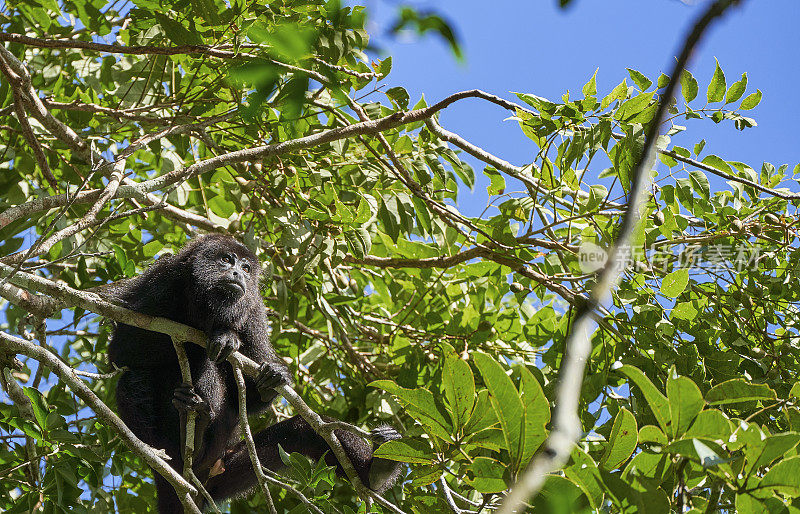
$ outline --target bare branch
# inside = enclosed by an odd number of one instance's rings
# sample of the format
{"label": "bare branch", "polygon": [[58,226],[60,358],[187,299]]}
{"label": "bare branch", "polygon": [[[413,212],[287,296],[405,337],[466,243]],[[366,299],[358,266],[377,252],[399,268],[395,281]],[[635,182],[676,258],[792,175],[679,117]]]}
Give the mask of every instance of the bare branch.
{"label": "bare branch", "polygon": [[795,200],[800,199],[800,194],[789,193],[764,186],[748,179],[723,172],[723,171],[695,159],[683,156],[672,150],[661,150],[660,153],[671,157],[678,161],[686,163],[720,177],[730,181],[737,182],[751,187],[757,190],[768,194],[772,196],[786,200]]}
{"label": "bare branch", "polygon": [[247,415],[246,387],[242,371],[240,367],[234,366],[233,370],[238,392],[239,410],[239,421],[245,440],[248,452],[254,472],[269,509],[272,514],[277,514],[270,491],[267,485],[267,478],[261,465],[253,438]]}
{"label": "bare branch", "polygon": [[161,450],[156,450],[141,441],[113,411],[99,399],[89,387],[79,379],[72,369],[55,355],[46,349],[20,338],[12,336],[4,332],[0,332],[0,345],[5,351],[25,355],[36,360],[50,368],[53,373],[62,381],[68,385],[72,391],[97,413],[98,417],[122,439],[128,447],[138,455],[156,471],[169,481],[176,490],[184,506],[194,507],[191,512],[201,514],[190,497],[198,491],[165,462],[166,454]]}
{"label": "bare branch", "polygon": [[499,514],[511,514],[521,510],[528,499],[539,491],[550,473],[562,467],[569,457],[575,443],[580,438],[582,430],[578,411],[586,362],[592,348],[590,338],[594,330],[591,325],[595,310],[610,297],[611,291],[617,284],[628,260],[630,250],[628,242],[641,218],[639,211],[650,182],[650,170],[655,160],[656,152],[655,146],[661,124],[682,73],[695,47],[713,20],[722,15],[736,0],[716,0],[700,17],[688,35],[670,76],[670,80],[659,102],[656,114],[647,129],[646,141],[633,172],[629,204],[605,266],[600,271],[597,282],[588,299],[577,309],[570,333],[565,343],[565,357],[560,370],[555,413],[553,417],[553,428],[543,446],[506,497],[498,511]]}
{"label": "bare branch", "polygon": [[[206,499],[217,514],[221,514],[213,499],[194,472],[193,465],[193,459],[196,439],[195,436],[197,412],[193,411],[189,411],[186,415],[186,420],[182,428],[184,437],[183,460],[183,475],[189,482],[194,484],[201,493]],[[183,383],[192,386],[192,380],[190,366],[184,347],[183,343],[173,338],[173,343],[176,353]]]}
{"label": "bare branch", "polygon": [[48,39],[36,38],[14,33],[0,33],[0,41],[11,42],[41,48],[64,49],[79,49],[103,52],[136,55],[165,55],[198,54],[221,58],[232,58],[242,56],[241,54],[204,45],[183,45],[168,47],[164,47],[132,45],[126,46],[115,44],[106,44],[73,39],[69,40]]}
{"label": "bare branch", "polygon": [[[434,118],[428,118],[425,125],[441,139],[455,145],[476,158],[521,181],[528,187],[545,194],[552,194],[541,185],[539,180],[534,177],[523,167],[516,166],[467,141],[457,134],[442,128]],[[574,190],[564,188],[562,192],[573,197],[587,199],[591,195],[582,189]],[[559,197],[553,197],[557,203],[568,208],[572,208],[572,204]],[[610,208],[623,209],[622,205],[608,201],[605,205]]]}

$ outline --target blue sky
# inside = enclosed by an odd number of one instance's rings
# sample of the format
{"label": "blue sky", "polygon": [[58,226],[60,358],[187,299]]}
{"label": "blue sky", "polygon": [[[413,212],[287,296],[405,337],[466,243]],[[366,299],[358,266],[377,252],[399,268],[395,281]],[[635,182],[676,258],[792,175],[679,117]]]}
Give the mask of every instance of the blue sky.
{"label": "blue sky", "polygon": [[[598,94],[603,95],[628,76],[627,67],[634,68],[654,79],[669,67],[686,30],[708,2],[682,2],[675,0],[575,0],[568,10],[558,9],[556,0],[479,2],[472,0],[445,0],[412,3],[419,8],[430,8],[446,16],[459,33],[466,58],[464,63],[457,62],[444,42],[435,36],[412,38],[381,36],[396,13],[395,3],[382,0],[366,1],[371,16],[369,29],[374,42],[393,58],[393,70],[387,83],[406,87],[414,103],[423,92],[430,103],[458,90],[477,88],[514,100],[511,91],[527,92],[557,100],[568,89],[576,96],[597,67]],[[800,133],[794,125],[800,111],[797,95],[800,71],[795,54],[800,47],[800,3],[796,0],[772,0],[766,2],[748,1],[731,11],[711,29],[690,66],[704,94],[718,58],[729,85],[747,71],[749,80],[748,93],[759,87],[764,95],[761,104],[747,115],[757,120],[759,126],[740,133],[729,122],[716,125],[712,121],[677,122],[689,126],[689,140],[679,141],[691,145],[703,138],[709,141],[703,153],[714,153],[726,159],[746,162],[758,171],[763,161],[794,166],[800,159]],[[503,121],[510,113],[478,99],[454,103],[440,118],[444,127],[457,132],[472,142],[518,165],[530,162],[536,147],[522,135],[516,122]],[[475,194],[462,196],[460,206],[470,215],[478,215],[486,203],[485,189],[479,180]],[[471,160],[479,177],[482,166]]]}

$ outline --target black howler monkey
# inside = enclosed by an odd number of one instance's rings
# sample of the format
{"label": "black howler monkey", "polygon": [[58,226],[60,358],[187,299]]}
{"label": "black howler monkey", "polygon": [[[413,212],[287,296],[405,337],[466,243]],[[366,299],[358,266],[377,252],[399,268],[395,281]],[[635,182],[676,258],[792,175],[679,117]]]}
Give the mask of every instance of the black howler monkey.
{"label": "black howler monkey", "polygon": [[[277,395],[273,387],[292,383],[287,367],[270,345],[267,313],[259,293],[260,266],[254,254],[230,236],[208,235],[191,240],[177,255],[162,257],[140,276],[110,292],[133,310],[154,316],[160,316],[203,330],[208,336],[207,350],[192,344],[186,346],[194,387],[183,384],[175,351],[169,336],[118,323],[115,328],[109,349],[111,363],[128,368],[117,384],[117,401],[120,416],[140,439],[154,447],[165,449],[175,470],[183,472],[181,434],[186,413],[191,410],[198,412],[194,464],[195,470],[215,500],[245,494],[256,485],[256,479],[244,442],[238,439],[238,398],[232,367],[225,359],[235,350],[262,364],[256,380],[246,378],[248,415],[263,412]],[[279,443],[286,452],[299,452],[317,460],[330,448],[299,415],[271,426],[254,436],[260,463],[274,471],[284,467],[278,452]],[[335,431],[363,483],[379,492],[391,486],[400,473],[400,464],[373,457],[371,447],[359,437],[346,431]],[[182,507],[172,486],[156,473],[159,513],[182,512]],[[401,437],[394,429],[385,426],[372,430],[373,440],[380,443]],[[222,462],[223,472],[208,478],[211,467],[219,468],[218,460]],[[329,451],[325,460],[342,471],[334,456]]]}

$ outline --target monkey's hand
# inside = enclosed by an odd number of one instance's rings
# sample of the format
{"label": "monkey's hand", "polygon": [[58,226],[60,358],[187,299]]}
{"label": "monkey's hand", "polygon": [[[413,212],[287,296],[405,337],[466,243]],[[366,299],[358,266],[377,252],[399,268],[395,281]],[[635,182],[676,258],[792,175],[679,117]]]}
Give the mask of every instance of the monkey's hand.
{"label": "monkey's hand", "polygon": [[375,428],[370,432],[370,437],[375,444],[380,445],[386,442],[394,440],[401,439],[402,437],[399,432],[392,427],[388,425],[382,425]]}
{"label": "monkey's hand", "polygon": [[241,347],[241,342],[237,334],[232,330],[227,329],[214,331],[209,338],[207,348],[207,354],[210,359],[219,364],[225,361],[230,355]]}
{"label": "monkey's hand", "polygon": [[268,361],[261,364],[255,380],[256,387],[263,401],[267,403],[271,402],[277,395],[275,388],[285,385],[291,385],[292,381],[288,371],[285,366],[277,363]]}
{"label": "monkey's hand", "polygon": [[210,414],[210,408],[206,401],[199,396],[191,385],[184,383],[175,388],[172,403],[181,414],[185,414],[189,412],[196,412],[200,418],[207,418]]}
{"label": "monkey's hand", "polygon": [[182,455],[185,459],[186,441],[186,426],[187,416],[189,412],[193,412],[197,413],[194,436],[194,443],[193,447],[196,451],[194,456],[198,462],[202,459],[204,452],[204,435],[207,427],[210,421],[210,408],[207,402],[201,398],[190,384],[183,383],[175,389],[172,402],[178,411],[180,420],[181,448]]}
{"label": "monkey's hand", "polygon": [[[393,461],[378,457],[374,457],[370,465],[368,479],[368,486],[375,491],[381,493],[392,486],[396,482],[402,471],[402,467],[400,462]],[[376,448],[382,444],[389,441],[400,439],[402,435],[389,425],[382,425],[372,430],[370,436]]]}

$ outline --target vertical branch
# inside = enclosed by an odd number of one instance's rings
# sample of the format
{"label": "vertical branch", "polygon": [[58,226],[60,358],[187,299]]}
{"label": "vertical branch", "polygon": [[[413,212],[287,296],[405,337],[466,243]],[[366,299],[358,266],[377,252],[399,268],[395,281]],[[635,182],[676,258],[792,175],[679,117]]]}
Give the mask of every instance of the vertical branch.
{"label": "vertical branch", "polygon": [[[206,499],[217,514],[221,514],[212,498],[201,482],[195,474],[193,470],[193,456],[195,448],[195,429],[197,413],[189,410],[186,414],[186,422],[183,428],[185,436],[184,441],[183,470],[183,474],[187,481],[194,484]],[[182,380],[185,384],[192,385],[191,371],[183,343],[173,338],[173,343],[178,359]]]}
{"label": "vertical branch", "polygon": [[637,226],[643,221],[639,212],[651,181],[650,172],[657,152],[656,144],[660,128],[683,71],[695,47],[712,22],[739,0],[715,0],[697,21],[687,36],[671,73],[669,82],[659,100],[656,114],[647,129],[645,143],[633,172],[631,190],[627,208],[605,266],[600,270],[597,282],[589,297],[577,310],[572,329],[565,343],[565,357],[560,370],[556,399],[556,410],[553,420],[553,428],[542,448],[513,487],[498,510],[498,514],[510,514],[524,510],[526,501],[540,490],[549,474],[561,468],[567,461],[582,432],[579,414],[580,399],[586,363],[592,348],[590,338],[594,331],[592,324],[594,311],[610,298],[612,289],[616,286],[630,259],[630,240]]}
{"label": "vertical branch", "polygon": [[267,478],[262,468],[249,424],[247,415],[246,394],[246,387],[243,375],[240,366],[233,365],[233,369],[238,391],[239,410],[240,422],[250,458],[252,466],[256,475],[260,487],[263,493],[270,511],[273,514],[277,514],[267,483]]}
{"label": "vertical branch", "polygon": [[[46,336],[46,319],[42,318],[35,318],[34,331],[38,344],[44,348],[48,348]],[[44,368],[43,366],[38,366],[33,380],[31,384],[32,388],[38,388],[40,382],[43,374]]]}
{"label": "vertical branch", "polygon": [[[2,367],[2,378],[3,386],[9,397],[17,407],[22,417],[36,424],[36,421],[30,399],[25,394],[22,388],[13,376],[10,367]],[[32,437],[25,435],[25,451],[28,462],[28,467],[27,474],[33,488],[39,487],[41,480],[41,471],[39,467],[39,458],[37,454],[36,443]]]}

